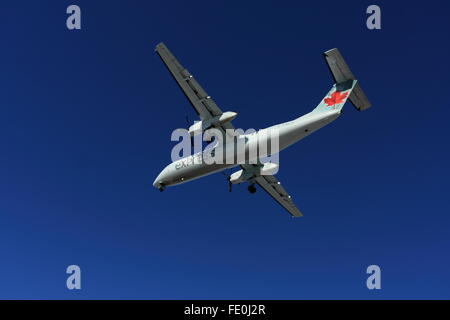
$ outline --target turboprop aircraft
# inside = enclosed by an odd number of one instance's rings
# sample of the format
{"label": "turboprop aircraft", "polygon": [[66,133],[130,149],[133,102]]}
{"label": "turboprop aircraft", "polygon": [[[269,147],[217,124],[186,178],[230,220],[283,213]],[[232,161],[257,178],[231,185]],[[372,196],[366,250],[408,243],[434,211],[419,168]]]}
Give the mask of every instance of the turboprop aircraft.
{"label": "turboprop aircraft", "polygon": [[[299,118],[267,128],[251,134],[241,134],[236,138],[243,142],[245,147],[243,152],[248,152],[270,130],[276,130],[278,138],[278,152],[300,140],[338,118],[341,114],[345,102],[349,99],[356,109],[360,111],[368,109],[371,105],[337,48],[325,52],[324,56],[335,82],[330,90],[315,109]],[[259,185],[265,191],[294,217],[299,217],[303,215],[295,205],[291,197],[273,174],[278,166],[274,163],[265,163],[257,157],[256,161],[249,158],[243,163],[232,162],[216,163],[207,163],[203,161],[194,161],[204,154],[200,153],[174,161],[163,169],[154,181],[153,186],[161,191],[166,187],[180,184],[217,172],[233,167],[240,166],[240,170],[230,175],[228,179],[231,192],[231,185],[246,182],[250,193],[254,193],[256,189],[255,184]],[[231,122],[237,114],[231,111],[223,112],[187,70],[178,61],[163,43],[159,43],[155,50],[160,57],[191,104],[201,121],[195,123],[189,127],[189,134],[193,136],[212,128],[219,130],[225,136],[229,130],[234,128]],[[234,148],[233,159],[238,158],[239,148]],[[267,155],[271,155],[273,150],[269,150]]]}

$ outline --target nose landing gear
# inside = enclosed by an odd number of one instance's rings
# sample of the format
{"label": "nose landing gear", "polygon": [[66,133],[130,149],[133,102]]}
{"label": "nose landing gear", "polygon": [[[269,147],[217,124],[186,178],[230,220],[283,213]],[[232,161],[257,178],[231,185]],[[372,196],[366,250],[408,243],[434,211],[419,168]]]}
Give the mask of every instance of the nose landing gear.
{"label": "nose landing gear", "polygon": [[160,183],[157,185],[154,186],[158,188],[157,189],[161,192],[165,190],[165,186],[161,183]]}

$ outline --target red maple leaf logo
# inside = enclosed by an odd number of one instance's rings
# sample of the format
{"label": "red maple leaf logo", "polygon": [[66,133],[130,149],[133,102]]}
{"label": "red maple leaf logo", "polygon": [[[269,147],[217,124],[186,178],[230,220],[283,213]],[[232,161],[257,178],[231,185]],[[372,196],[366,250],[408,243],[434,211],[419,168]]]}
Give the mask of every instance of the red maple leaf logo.
{"label": "red maple leaf logo", "polygon": [[342,103],[344,101],[348,94],[348,92],[343,93],[336,91],[334,92],[333,92],[329,98],[325,98],[324,101],[328,106],[332,106],[336,104]]}

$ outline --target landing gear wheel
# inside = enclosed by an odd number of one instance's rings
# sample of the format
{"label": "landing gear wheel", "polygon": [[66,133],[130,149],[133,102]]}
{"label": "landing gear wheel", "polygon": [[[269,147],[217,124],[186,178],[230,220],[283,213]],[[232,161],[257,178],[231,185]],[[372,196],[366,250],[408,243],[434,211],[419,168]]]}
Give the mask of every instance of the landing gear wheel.
{"label": "landing gear wheel", "polygon": [[257,190],[255,186],[253,185],[255,184],[252,184],[248,186],[248,191],[252,194],[254,194]]}

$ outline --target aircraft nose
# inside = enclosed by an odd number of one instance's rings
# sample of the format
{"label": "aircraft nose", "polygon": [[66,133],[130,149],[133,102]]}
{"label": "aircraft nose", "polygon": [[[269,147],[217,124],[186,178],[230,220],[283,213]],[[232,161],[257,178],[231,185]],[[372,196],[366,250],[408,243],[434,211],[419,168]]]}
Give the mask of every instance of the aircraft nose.
{"label": "aircraft nose", "polygon": [[161,178],[161,174],[159,174],[156,179],[155,179],[153,183],[153,187],[158,188],[158,189],[162,187],[163,183],[163,180]]}
{"label": "aircraft nose", "polygon": [[154,187],[158,189],[162,190],[168,181],[165,181],[168,179],[167,174],[167,166],[165,169],[161,171],[154,181],[153,184]]}

